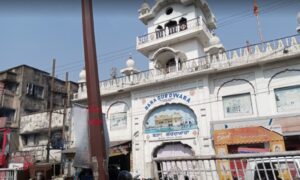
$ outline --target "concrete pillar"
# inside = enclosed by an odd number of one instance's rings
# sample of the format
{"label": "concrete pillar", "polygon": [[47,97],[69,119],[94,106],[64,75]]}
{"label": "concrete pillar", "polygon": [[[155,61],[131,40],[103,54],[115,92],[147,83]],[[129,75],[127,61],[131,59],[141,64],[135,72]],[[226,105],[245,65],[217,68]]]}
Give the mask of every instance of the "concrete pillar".
{"label": "concrete pillar", "polygon": [[179,59],[177,55],[175,57],[176,67],[176,71],[179,71]]}

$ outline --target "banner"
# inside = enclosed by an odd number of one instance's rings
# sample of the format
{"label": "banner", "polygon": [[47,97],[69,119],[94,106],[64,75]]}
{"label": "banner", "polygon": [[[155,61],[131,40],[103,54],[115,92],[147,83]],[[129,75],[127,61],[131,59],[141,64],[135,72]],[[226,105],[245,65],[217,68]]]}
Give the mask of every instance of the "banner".
{"label": "banner", "polygon": [[91,164],[90,156],[90,152],[88,126],[87,122],[88,118],[88,116],[87,109],[79,106],[73,106],[72,111],[72,120],[74,124],[75,150],[75,155],[73,167],[88,168],[90,168],[90,162]]}
{"label": "banner", "polygon": [[[90,150],[90,146],[88,122],[88,109],[79,105],[74,105],[72,109],[72,122],[74,123],[75,149],[75,156],[73,166],[79,168],[91,168],[91,161],[90,157],[91,155]],[[106,149],[107,164],[108,166],[109,148],[109,138],[106,123],[103,124],[104,128],[105,143]],[[102,116],[104,121],[105,116],[103,115]]]}

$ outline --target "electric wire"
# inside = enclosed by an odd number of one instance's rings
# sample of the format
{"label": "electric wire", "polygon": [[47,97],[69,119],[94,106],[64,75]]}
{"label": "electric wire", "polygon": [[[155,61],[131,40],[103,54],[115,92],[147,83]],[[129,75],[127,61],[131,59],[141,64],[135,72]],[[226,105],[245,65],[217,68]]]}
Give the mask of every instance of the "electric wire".
{"label": "electric wire", "polygon": [[[114,61],[120,60],[116,58],[118,58],[121,58],[123,54],[127,54],[128,56],[129,52],[135,51],[131,54],[137,54],[136,50],[134,47],[136,46],[130,46],[128,47],[117,50],[112,51],[105,53],[97,58],[99,63],[105,63],[107,60],[107,63]],[[220,22],[218,28],[221,28],[228,25],[246,20],[248,16],[249,17],[253,16],[253,15],[252,11],[248,12],[241,12],[235,13],[230,16],[220,19]],[[270,3],[264,3],[260,8],[260,14],[265,14],[280,9],[293,5],[291,2],[295,1],[300,2],[296,0],[290,0],[288,1],[278,1]],[[77,61],[73,61],[72,63],[68,63],[61,65],[57,68],[58,75],[64,74],[63,72],[67,70],[72,70],[69,72],[74,72],[74,71],[82,69],[84,66],[83,60],[79,60]],[[115,58],[116,59],[110,60],[113,58]]]}

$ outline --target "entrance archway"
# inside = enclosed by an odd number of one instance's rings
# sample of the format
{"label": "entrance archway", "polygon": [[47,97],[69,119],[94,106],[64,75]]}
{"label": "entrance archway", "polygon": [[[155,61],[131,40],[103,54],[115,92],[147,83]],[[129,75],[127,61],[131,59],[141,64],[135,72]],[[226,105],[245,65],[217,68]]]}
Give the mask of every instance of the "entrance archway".
{"label": "entrance archway", "polygon": [[169,157],[167,158],[175,157],[192,156],[194,155],[194,152],[190,146],[183,144],[180,142],[173,142],[169,143],[165,143],[158,147],[154,149],[152,156],[155,158],[162,158]]}
{"label": "entrance archway", "polygon": [[[176,179],[187,179],[192,178],[185,174],[184,173],[180,175],[178,172],[187,172],[187,171],[195,168],[191,162],[187,162],[183,163],[179,161],[177,162],[173,161],[167,162],[169,161],[165,161],[160,163],[159,164],[158,162],[156,166],[158,171],[163,172],[158,174],[159,179],[171,179],[175,180]],[[170,143],[165,143],[158,147],[154,149],[153,154],[153,158],[170,158],[171,160],[177,157],[185,157],[194,156],[194,152],[191,147],[187,145],[180,142],[172,142]]]}

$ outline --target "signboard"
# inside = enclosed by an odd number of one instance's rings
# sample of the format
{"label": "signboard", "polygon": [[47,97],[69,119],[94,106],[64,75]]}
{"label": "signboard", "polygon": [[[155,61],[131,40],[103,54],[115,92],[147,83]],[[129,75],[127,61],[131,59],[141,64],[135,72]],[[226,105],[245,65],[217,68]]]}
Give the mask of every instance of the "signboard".
{"label": "signboard", "polygon": [[297,86],[297,87],[284,88],[275,90],[275,94],[277,105],[277,111],[280,112],[284,112],[288,111],[297,110],[300,108],[300,87]]}
{"label": "signboard", "polygon": [[110,129],[113,130],[118,129],[122,129],[127,127],[127,113],[125,112],[119,112],[117,113],[113,113],[109,115],[110,125]]}
{"label": "signboard", "polygon": [[19,169],[17,170],[23,169],[24,165],[23,163],[10,163],[8,167],[10,169]]}
{"label": "signboard", "polygon": [[178,104],[167,104],[156,109],[152,112],[150,114],[145,122],[145,133],[155,133],[177,131],[184,131],[198,128],[195,114],[194,113],[191,109],[186,106]]}
{"label": "signboard", "polygon": [[180,139],[185,138],[193,138],[197,136],[199,132],[195,129],[196,130],[192,130],[176,131],[167,132],[157,133],[149,134],[145,134],[145,140],[153,141],[162,140]]}
{"label": "signboard", "polygon": [[242,95],[238,95],[223,97],[223,101],[224,111],[225,117],[230,117],[239,115],[239,116],[243,115],[247,115],[252,114],[252,109],[251,98],[250,94],[240,94]]}
{"label": "signboard", "polygon": [[191,99],[190,97],[185,95],[181,93],[174,92],[171,92],[167,93],[161,94],[153,98],[146,103],[145,110],[149,110],[155,103],[159,101],[163,101],[166,102],[174,99],[178,99],[182,100],[187,103],[190,103]]}

